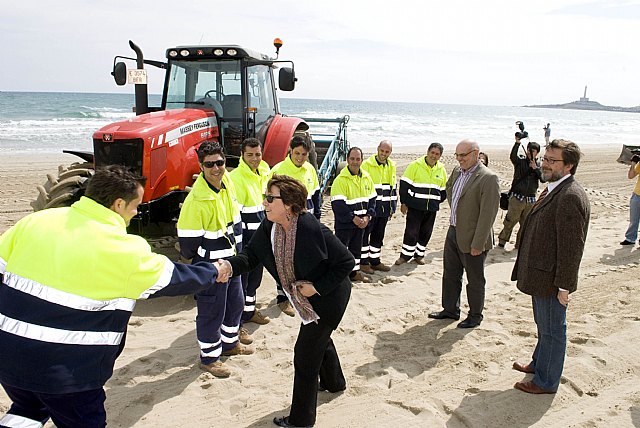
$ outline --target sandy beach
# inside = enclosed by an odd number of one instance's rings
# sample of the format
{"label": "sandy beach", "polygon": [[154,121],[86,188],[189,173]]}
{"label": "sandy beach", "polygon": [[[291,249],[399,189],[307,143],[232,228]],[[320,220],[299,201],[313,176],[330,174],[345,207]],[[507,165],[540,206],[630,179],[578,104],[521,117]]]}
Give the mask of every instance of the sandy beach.
{"label": "sandy beach", "polygon": [[[443,245],[450,209],[443,203],[426,256],[427,264],[422,267],[413,263],[393,267],[390,273],[373,275],[373,283],[356,283],[345,318],[333,336],[348,383],[346,391],[340,394],[319,393],[317,427],[549,427],[640,427],[640,363],[635,353],[640,342],[640,295],[637,291],[640,268],[640,249],[619,246],[628,224],[628,200],[635,180],[627,180],[627,166],[615,163],[620,147],[599,148],[587,146],[576,176],[591,200],[591,222],[577,290],[568,309],[568,346],[562,383],[556,395],[532,396],[513,389],[513,384],[526,376],[511,369],[513,360],[528,361],[537,339],[530,298],[519,292],[509,278],[515,258],[515,230],[506,249],[494,248],[486,259],[487,289],[483,324],[472,330],[456,329],[456,323],[427,319],[428,312],[440,309]],[[126,348],[118,360],[112,379],[106,384],[109,427],[272,427],[272,417],[288,414],[293,382],[293,348],[300,321],[281,314],[275,303],[275,283],[267,273],[258,294],[259,307],[273,319],[269,325],[246,324],[255,339],[255,355],[229,357],[224,363],[234,371],[229,379],[215,379],[196,367],[198,352],[195,335],[195,305],[192,296],[139,302],[130,321]],[[44,183],[46,173],[55,173],[59,165],[76,161],[70,155],[8,154],[0,166],[0,233],[31,211],[29,202],[37,196],[36,185]],[[404,216],[397,214],[388,226],[381,260],[390,265],[398,258],[404,227]],[[503,191],[509,188],[513,170],[508,158],[510,145],[489,147],[490,166],[500,177]],[[411,148],[392,155],[398,165],[399,177],[407,164],[423,153],[425,148]],[[171,256],[174,240],[153,240],[154,247]],[[442,161],[450,172],[455,163],[452,147],[446,147]],[[330,203],[325,197],[323,221],[332,227]],[[496,238],[502,227],[504,211],[500,211],[493,227]],[[4,413],[11,403],[4,393],[0,393],[0,413]],[[463,291],[463,314],[467,311],[466,295]]]}

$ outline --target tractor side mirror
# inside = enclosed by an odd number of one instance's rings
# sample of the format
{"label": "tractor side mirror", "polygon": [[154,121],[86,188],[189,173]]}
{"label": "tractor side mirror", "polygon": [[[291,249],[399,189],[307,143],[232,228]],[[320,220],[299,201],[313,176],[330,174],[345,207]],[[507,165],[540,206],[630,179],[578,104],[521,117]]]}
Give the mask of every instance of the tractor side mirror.
{"label": "tractor side mirror", "polygon": [[119,62],[114,65],[112,73],[111,73],[115,81],[118,86],[122,86],[126,84],[127,80],[127,73],[126,64],[123,62]]}
{"label": "tractor side mirror", "polygon": [[283,91],[293,91],[295,87],[295,83],[297,80],[295,77],[295,73],[293,68],[288,67],[284,67],[279,70],[279,88]]}

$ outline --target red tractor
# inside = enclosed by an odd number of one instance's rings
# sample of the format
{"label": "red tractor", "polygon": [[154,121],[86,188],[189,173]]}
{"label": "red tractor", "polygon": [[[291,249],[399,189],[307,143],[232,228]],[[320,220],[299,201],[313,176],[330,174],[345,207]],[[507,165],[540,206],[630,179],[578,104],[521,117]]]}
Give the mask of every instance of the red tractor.
{"label": "red tractor", "polygon": [[[276,59],[234,45],[202,46],[181,46],[166,50],[167,63],[144,59],[140,48],[130,41],[137,58],[115,57],[112,74],[117,84],[124,85],[128,79],[135,82],[136,117],[107,125],[93,133],[93,152],[64,151],[80,157],[85,161],[60,170],[58,178],[48,174],[48,182],[38,188],[40,195],[32,204],[34,210],[69,205],[80,197],[95,168],[111,164],[122,164],[148,179],[139,215],[131,221],[130,232],[144,235],[167,234],[166,225],[172,227],[179,214],[180,206],[194,180],[194,175],[200,173],[196,150],[203,141],[217,141],[224,147],[229,167],[237,166],[242,139],[249,137],[257,137],[263,143],[263,158],[271,167],[286,157],[290,140],[295,133],[305,135],[314,146],[309,160],[318,168],[321,187],[325,187],[336,173],[340,162],[344,161],[348,147],[346,136],[347,116],[336,119],[306,119],[281,115],[277,100],[274,73],[277,64],[291,65],[279,68],[278,80],[280,91],[292,91],[296,81],[292,62],[277,60],[282,41],[275,39]],[[161,106],[149,108],[145,64],[166,70]],[[338,124],[336,132],[311,136],[307,122],[333,122]],[[119,59],[136,60],[137,68],[129,71]]]}

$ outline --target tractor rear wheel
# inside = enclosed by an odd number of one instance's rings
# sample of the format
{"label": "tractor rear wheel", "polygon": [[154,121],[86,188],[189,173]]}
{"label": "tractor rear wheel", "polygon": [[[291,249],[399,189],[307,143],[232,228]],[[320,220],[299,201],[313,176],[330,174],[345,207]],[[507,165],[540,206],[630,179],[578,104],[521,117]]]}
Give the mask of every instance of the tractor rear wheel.
{"label": "tractor rear wheel", "polygon": [[47,174],[47,181],[42,185],[37,186],[38,196],[31,204],[34,211],[45,209],[65,206],[69,206],[83,195],[87,185],[89,178],[93,176],[94,171],[92,163],[84,162],[77,162],[67,167],[59,166],[57,178],[51,174]]}

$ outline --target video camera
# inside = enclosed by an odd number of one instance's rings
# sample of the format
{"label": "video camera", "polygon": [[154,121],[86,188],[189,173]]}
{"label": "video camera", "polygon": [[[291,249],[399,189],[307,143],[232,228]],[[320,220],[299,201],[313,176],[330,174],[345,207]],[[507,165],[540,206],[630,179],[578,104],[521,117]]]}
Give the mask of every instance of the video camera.
{"label": "video camera", "polygon": [[515,138],[518,139],[523,139],[528,138],[528,133],[525,129],[524,123],[521,121],[516,121],[516,125],[517,125],[520,131],[516,132],[515,134]]}

